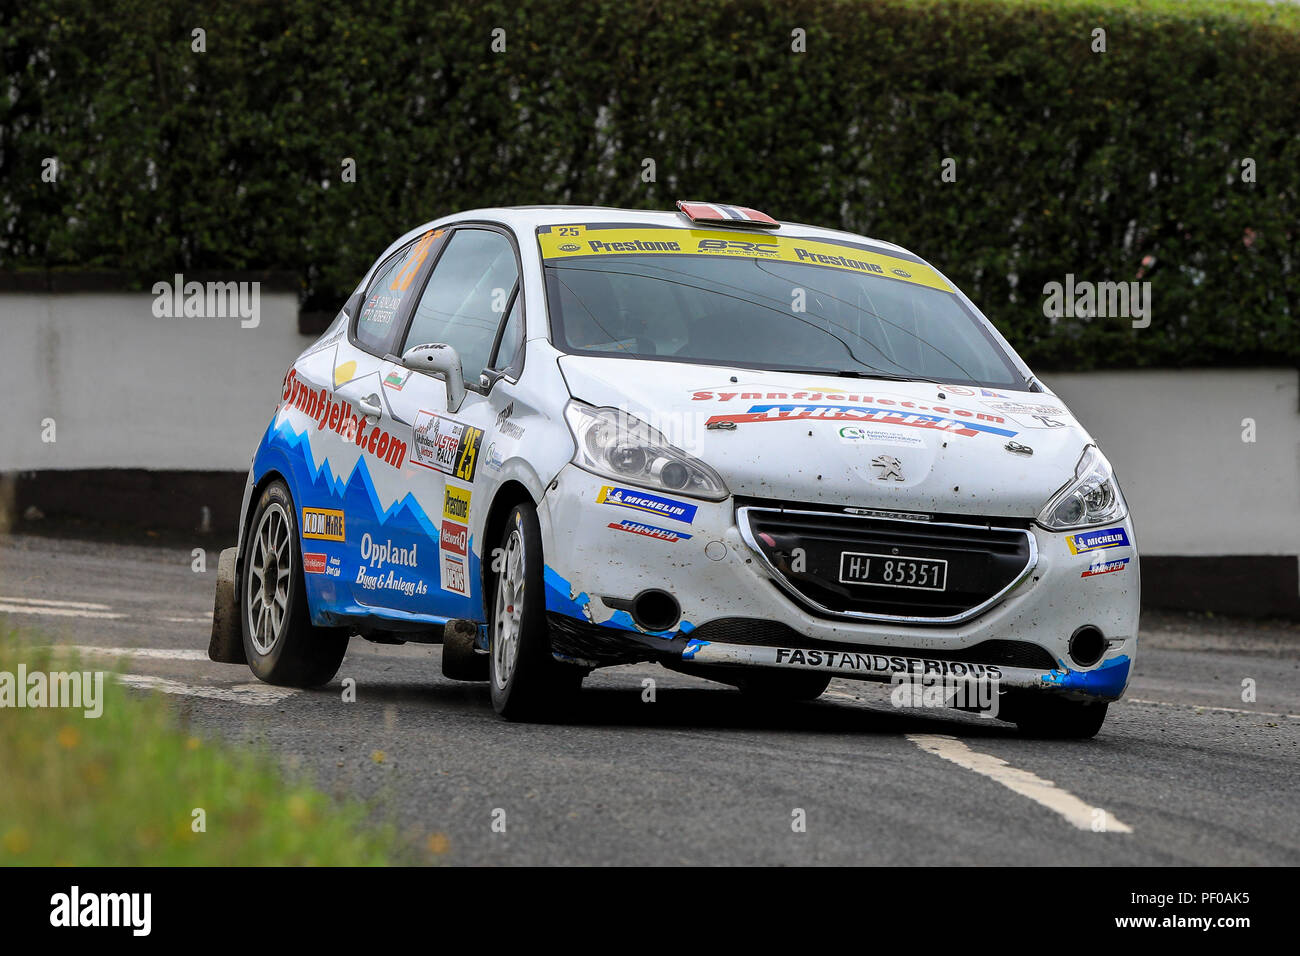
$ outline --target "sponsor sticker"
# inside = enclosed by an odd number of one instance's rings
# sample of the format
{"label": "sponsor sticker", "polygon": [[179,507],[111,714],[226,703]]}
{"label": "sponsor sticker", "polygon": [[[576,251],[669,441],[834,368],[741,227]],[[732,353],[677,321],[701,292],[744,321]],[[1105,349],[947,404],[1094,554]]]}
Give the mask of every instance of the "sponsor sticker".
{"label": "sponsor sticker", "polygon": [[447,552],[465,557],[467,553],[468,526],[456,522],[444,520],[441,525],[440,546],[443,552]]}
{"label": "sponsor sticker", "polygon": [[879,444],[902,445],[924,445],[923,441],[919,436],[893,432],[877,428],[870,428],[853,425],[849,425],[839,428],[839,438],[842,443],[853,444],[868,442]]}
{"label": "sponsor sticker", "polygon": [[320,553],[308,553],[304,552],[302,555],[304,573],[309,574],[322,574],[326,573],[327,563],[327,555]]}
{"label": "sponsor sticker", "polygon": [[422,579],[406,576],[395,569],[390,569],[386,573],[381,570],[374,571],[365,565],[360,564],[354,584],[368,591],[396,591],[409,598],[427,594],[428,588]]}
{"label": "sponsor sticker", "polygon": [[608,524],[608,528],[655,538],[673,543],[683,540],[689,540],[692,535],[668,529],[664,529],[630,520],[624,520],[620,522]]}
{"label": "sponsor sticker", "polygon": [[849,405],[815,405],[784,403],[751,405],[745,413],[732,412],[712,416],[706,420],[706,425],[723,420],[739,423],[754,423],[809,420],[870,422],[879,425],[899,426],[940,431],[946,434],[972,437],[984,432],[1010,438],[1019,433],[988,423],[992,420],[1003,422],[1002,418],[939,406],[933,407],[932,413],[912,412],[898,408]]}
{"label": "sponsor sticker", "polygon": [[824,404],[873,406],[898,410],[900,414],[932,412],[947,416],[1001,424],[1007,421],[1002,415],[943,404],[929,403],[897,393],[862,393],[849,390],[840,391],[820,386],[783,386],[734,384],[692,390],[691,401],[745,402],[776,401],[808,404],[819,408]]}
{"label": "sponsor sticker", "polygon": [[443,517],[449,519],[460,522],[467,522],[472,495],[471,491],[453,486],[449,484],[444,487]]}
{"label": "sponsor sticker", "polygon": [[467,588],[466,563],[462,557],[443,551],[441,555],[440,568],[440,585],[443,590],[467,596]]}
{"label": "sponsor sticker", "polygon": [[985,407],[1010,414],[1029,415],[1060,416],[1066,414],[1065,409],[1058,406],[1028,402],[1008,401],[987,401],[982,403]]}
{"label": "sponsor sticker", "polygon": [[398,368],[390,370],[383,380],[384,386],[394,390],[401,391],[411,374],[411,370]]}
{"label": "sponsor sticker", "polygon": [[524,438],[525,428],[512,421],[514,413],[514,404],[511,400],[496,417],[496,426],[499,433],[507,437],[517,440]]}
{"label": "sponsor sticker", "polygon": [[407,546],[396,544],[390,539],[380,542],[375,541],[368,532],[362,535],[360,555],[373,568],[382,568],[387,564],[394,564],[413,568],[418,566],[418,541]]}
{"label": "sponsor sticker", "polygon": [[1130,547],[1130,541],[1123,526],[1104,529],[1092,530],[1071,536],[1066,539],[1067,545],[1072,554],[1079,554],[1111,547]]}
{"label": "sponsor sticker", "polygon": [[413,461],[418,465],[471,482],[476,470],[479,448],[484,430],[430,411],[421,410],[417,414],[412,427],[413,435],[412,449],[414,453]]}
{"label": "sponsor sticker", "polygon": [[698,506],[650,493],[612,486],[603,486],[598,493],[597,499],[598,503],[614,505],[649,513],[668,518],[688,524],[692,523]]}
{"label": "sponsor sticker", "polygon": [[1112,573],[1124,570],[1131,558],[1126,557],[1119,559],[1095,563],[1081,573],[1080,577],[1086,577]]}
{"label": "sponsor sticker", "polygon": [[302,537],[307,538],[345,542],[345,516],[343,511],[309,508],[303,507],[302,512]]}
{"label": "sponsor sticker", "polygon": [[[332,396],[325,388],[316,389],[298,378],[296,369],[290,369],[281,398],[285,408],[295,408],[315,421],[317,430],[329,429],[379,460],[400,471],[408,456],[408,444],[377,425],[371,425],[360,411],[355,410],[349,401]],[[351,362],[338,367],[342,369],[357,363]]]}
{"label": "sponsor sticker", "polygon": [[775,664],[782,666],[852,671],[858,673],[930,675],[967,678],[1002,679],[1000,666],[909,657],[859,653],[848,651],[818,650],[778,647],[775,652]]}

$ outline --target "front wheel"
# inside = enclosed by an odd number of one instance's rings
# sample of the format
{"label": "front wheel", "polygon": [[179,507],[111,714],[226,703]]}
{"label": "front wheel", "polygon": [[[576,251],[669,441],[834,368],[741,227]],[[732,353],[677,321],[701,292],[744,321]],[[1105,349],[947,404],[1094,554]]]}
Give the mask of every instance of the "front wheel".
{"label": "front wheel", "polygon": [[551,652],[546,616],[540,528],[535,509],[528,502],[515,506],[507,520],[498,551],[491,557],[497,570],[489,616],[489,681],[493,705],[498,713],[510,720],[544,720],[558,713],[578,691],[585,673],[581,668],[554,660]]}
{"label": "front wheel", "polygon": [[269,484],[259,498],[246,543],[240,593],[240,613],[243,646],[248,665],[257,678],[271,684],[299,687],[315,687],[329,682],[337,672],[348,646],[348,631],[311,626],[305,590],[294,505],[287,486],[277,479]]}
{"label": "front wheel", "polygon": [[1031,691],[1026,693],[1006,692],[1000,704],[999,717],[1017,724],[1018,729],[1027,736],[1054,739],[1090,739],[1098,733],[1107,715],[1108,704],[1104,702],[1076,701]]}

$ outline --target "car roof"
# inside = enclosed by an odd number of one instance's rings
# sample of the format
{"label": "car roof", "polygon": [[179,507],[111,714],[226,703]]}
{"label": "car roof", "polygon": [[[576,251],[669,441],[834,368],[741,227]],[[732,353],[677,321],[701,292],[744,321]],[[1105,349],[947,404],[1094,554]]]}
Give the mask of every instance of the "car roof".
{"label": "car roof", "polygon": [[695,224],[679,211],[652,210],[580,205],[521,205],[502,207],[488,207],[463,211],[426,223],[413,232],[449,225],[455,221],[480,220],[507,224],[519,235],[535,232],[538,227],[572,224],[618,223],[651,225],[656,227],[697,228],[738,231],[763,235],[792,235],[833,241],[868,242],[876,246],[911,256],[916,254],[896,244],[849,232],[782,220],[778,229],[759,229],[721,224]]}

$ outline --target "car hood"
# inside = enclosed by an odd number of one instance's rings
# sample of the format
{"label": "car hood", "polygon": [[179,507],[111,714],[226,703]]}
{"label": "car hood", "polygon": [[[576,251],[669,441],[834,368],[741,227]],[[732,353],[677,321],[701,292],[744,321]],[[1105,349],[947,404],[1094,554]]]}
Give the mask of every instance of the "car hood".
{"label": "car hood", "polygon": [[734,496],[902,511],[1026,518],[1037,516],[1049,498],[1069,480],[1090,438],[1057,397],[1049,393],[748,370],[660,361],[564,355],[558,360],[572,397],[593,405],[620,408],[650,423],[672,443],[716,468]]}

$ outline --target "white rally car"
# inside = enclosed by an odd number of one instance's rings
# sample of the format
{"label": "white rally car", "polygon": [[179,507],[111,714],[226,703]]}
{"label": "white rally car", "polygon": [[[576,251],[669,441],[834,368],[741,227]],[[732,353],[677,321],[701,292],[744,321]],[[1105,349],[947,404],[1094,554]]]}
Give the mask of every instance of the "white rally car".
{"label": "white rally car", "polygon": [[332,679],[354,633],[379,642],[442,641],[447,676],[488,681],[496,710],[510,718],[539,718],[570,697],[593,667],[651,660],[771,698],[814,699],[831,679],[984,681],[996,685],[999,715],[1034,733],[1091,737],[1126,687],[1135,657],[1139,601],[1136,538],[1110,463],[1060,400],[1041,384],[977,307],[937,270],[899,246],[843,232],[775,221],[749,208],[683,201],[675,213],[564,206],[481,209],[440,219],[405,234],[377,260],[330,327],[286,372],[279,403],[251,463],[237,546],[222,553],[210,655],[245,662],[262,681],[310,687]]}

